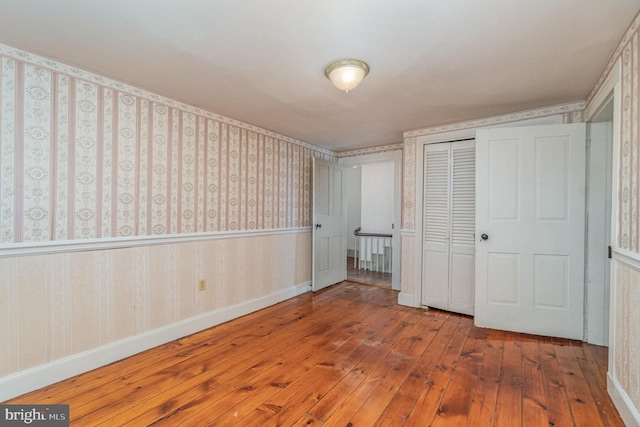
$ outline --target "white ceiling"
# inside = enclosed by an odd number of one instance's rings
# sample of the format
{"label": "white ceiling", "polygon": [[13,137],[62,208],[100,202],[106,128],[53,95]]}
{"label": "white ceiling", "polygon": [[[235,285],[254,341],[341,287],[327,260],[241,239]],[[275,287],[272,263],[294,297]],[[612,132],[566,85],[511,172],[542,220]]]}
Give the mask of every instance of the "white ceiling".
{"label": "white ceiling", "polygon": [[[338,152],[402,141],[403,131],[585,99],[640,7],[639,0],[191,0],[0,0],[0,41],[105,75],[231,118],[237,119]],[[341,57],[353,57],[367,61],[372,71],[362,84],[347,95],[334,88],[322,73],[326,64]]]}

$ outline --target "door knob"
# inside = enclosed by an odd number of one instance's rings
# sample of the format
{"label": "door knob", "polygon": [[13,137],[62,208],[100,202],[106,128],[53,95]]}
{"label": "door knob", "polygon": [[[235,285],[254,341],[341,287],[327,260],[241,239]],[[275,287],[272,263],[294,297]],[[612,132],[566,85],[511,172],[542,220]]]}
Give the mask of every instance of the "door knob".
{"label": "door knob", "polygon": [[481,236],[481,240],[488,240],[489,236],[486,234],[482,234]]}

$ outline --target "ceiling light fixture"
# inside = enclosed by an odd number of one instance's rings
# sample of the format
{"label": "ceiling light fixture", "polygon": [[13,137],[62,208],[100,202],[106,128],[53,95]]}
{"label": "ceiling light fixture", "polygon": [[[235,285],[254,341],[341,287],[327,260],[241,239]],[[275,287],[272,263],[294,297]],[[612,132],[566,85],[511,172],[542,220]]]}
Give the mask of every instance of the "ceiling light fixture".
{"label": "ceiling light fixture", "polygon": [[355,89],[369,72],[369,65],[363,61],[355,59],[341,59],[333,62],[326,66],[324,70],[325,76],[332,82],[335,87],[348,93],[351,90]]}

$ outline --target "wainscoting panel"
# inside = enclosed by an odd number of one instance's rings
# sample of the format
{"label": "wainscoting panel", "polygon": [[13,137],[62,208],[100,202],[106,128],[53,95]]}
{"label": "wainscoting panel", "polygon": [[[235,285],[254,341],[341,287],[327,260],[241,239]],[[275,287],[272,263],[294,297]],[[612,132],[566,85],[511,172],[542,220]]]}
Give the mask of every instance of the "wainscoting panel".
{"label": "wainscoting panel", "polygon": [[626,422],[632,425],[631,419],[640,424],[640,357],[637,357],[640,353],[640,261],[631,257],[615,254],[613,265],[615,281],[613,288],[613,306],[611,312],[615,314],[611,320],[612,324],[610,343],[609,373],[610,393],[619,411]]}
{"label": "wainscoting panel", "polygon": [[[70,358],[76,358],[71,370],[76,373],[95,368],[94,360],[118,360],[132,348],[141,351],[136,339],[153,335],[152,346],[177,338],[174,333],[177,328],[191,333],[215,324],[216,314],[234,307],[246,307],[238,312],[243,314],[309,290],[311,274],[311,232],[307,230],[243,237],[125,248],[21,256],[0,258],[0,339],[4,343],[0,357],[0,401],[16,391],[1,385],[12,378],[21,377],[34,370],[48,379],[47,366],[57,366]],[[210,318],[212,323],[199,323],[196,330],[187,325],[203,318]],[[206,279],[206,290],[198,291],[199,279]],[[92,357],[76,359],[87,352]],[[166,329],[174,332],[163,335],[160,331]]]}

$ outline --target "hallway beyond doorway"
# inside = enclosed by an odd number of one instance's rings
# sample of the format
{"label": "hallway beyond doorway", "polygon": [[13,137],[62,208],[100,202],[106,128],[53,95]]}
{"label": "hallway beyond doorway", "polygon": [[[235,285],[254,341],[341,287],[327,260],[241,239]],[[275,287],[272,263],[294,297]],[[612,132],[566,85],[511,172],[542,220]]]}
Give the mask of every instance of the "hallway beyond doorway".
{"label": "hallway beyond doorway", "polygon": [[361,284],[378,286],[387,288],[391,288],[392,284],[392,274],[354,268],[354,261],[353,257],[347,257],[347,281]]}

